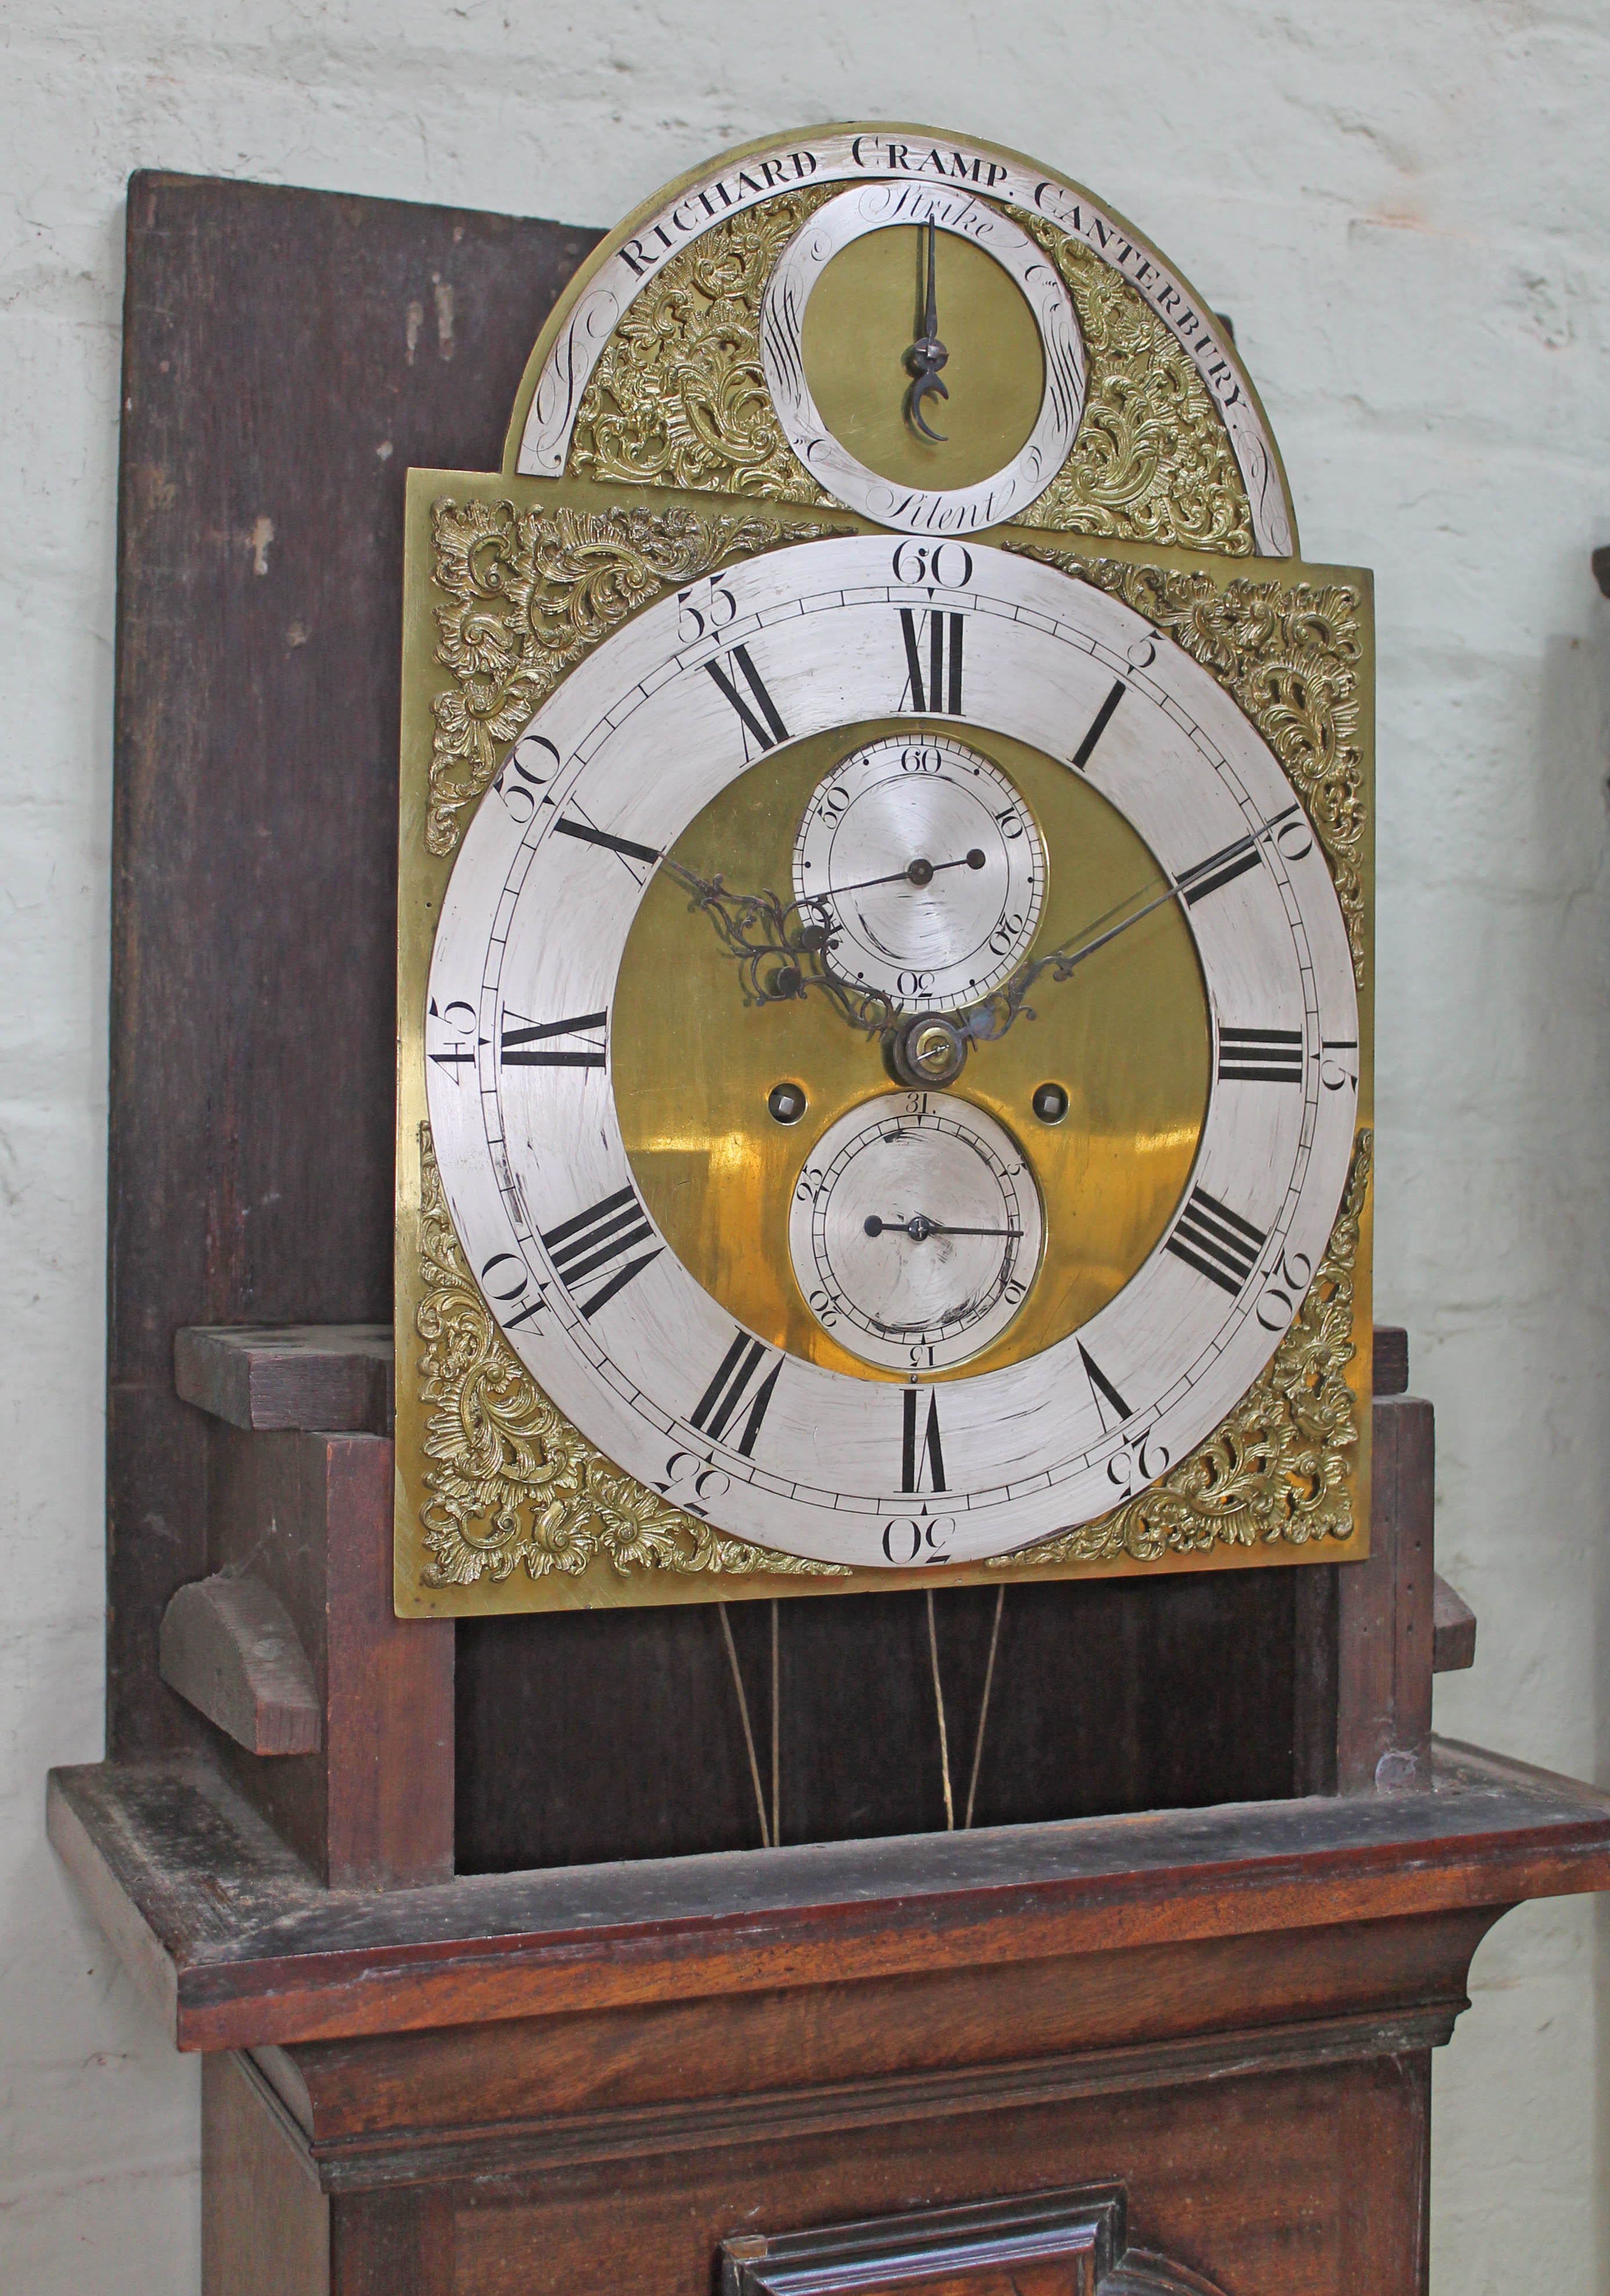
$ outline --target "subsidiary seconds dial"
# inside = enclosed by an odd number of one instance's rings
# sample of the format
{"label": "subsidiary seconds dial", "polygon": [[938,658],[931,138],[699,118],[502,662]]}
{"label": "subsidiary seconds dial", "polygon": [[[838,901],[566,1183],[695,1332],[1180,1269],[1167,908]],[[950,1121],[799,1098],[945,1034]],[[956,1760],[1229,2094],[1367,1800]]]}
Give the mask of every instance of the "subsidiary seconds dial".
{"label": "subsidiary seconds dial", "polygon": [[794,891],[803,914],[822,924],[832,972],[910,1012],[967,1006],[1005,981],[1033,938],[1045,896],[1046,858],[1040,830],[1009,780],[990,761],[952,739],[916,734],[878,741],[850,754],[814,791],[802,819],[793,855]]}

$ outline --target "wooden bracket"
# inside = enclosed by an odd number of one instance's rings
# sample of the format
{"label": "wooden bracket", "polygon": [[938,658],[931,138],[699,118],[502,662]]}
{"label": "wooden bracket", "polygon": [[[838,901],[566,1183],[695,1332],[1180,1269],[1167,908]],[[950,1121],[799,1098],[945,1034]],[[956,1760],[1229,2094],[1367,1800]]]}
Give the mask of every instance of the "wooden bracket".
{"label": "wooden bracket", "polygon": [[180,1587],[161,1620],[159,1667],[163,1679],[240,1745],[259,1757],[315,1753],[323,1743],[323,1709],[311,1666],[287,1610],[270,1588],[254,1577],[220,1573]]}

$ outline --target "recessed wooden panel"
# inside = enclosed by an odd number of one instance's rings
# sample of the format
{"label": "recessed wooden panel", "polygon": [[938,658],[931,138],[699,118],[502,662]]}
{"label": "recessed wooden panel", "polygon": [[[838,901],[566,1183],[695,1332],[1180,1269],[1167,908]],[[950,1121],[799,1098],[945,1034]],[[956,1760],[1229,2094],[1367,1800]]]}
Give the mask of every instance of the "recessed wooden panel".
{"label": "recessed wooden panel", "polygon": [[129,186],[119,563],[110,1077],[110,1742],[130,1751],[183,1735],[188,1711],[158,1677],[157,1626],[176,1586],[206,1572],[204,1418],[174,1396],[173,1334],[184,1324],[390,1322],[396,847],[404,473],[412,463],[494,467],[526,356],[559,289],[598,234],[556,223],[207,179],[142,173]]}

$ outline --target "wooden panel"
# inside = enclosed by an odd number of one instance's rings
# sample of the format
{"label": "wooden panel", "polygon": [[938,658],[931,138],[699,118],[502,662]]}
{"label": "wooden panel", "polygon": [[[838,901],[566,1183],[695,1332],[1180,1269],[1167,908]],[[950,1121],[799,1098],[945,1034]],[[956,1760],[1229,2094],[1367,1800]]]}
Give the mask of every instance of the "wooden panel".
{"label": "wooden panel", "polygon": [[1208,1938],[1491,1906],[1610,1883],[1610,1795],[1465,1748],[1438,1754],[1432,1792],[1305,1800],[715,1857],[480,1877],[372,1895],[325,1891],[217,1770],[195,1756],[54,1772],[47,1807],[52,1839],[93,1910],[185,2047],[250,2046],[897,1977]]}
{"label": "wooden panel", "polygon": [[158,1624],[176,1586],[205,1573],[204,1422],[172,1393],[173,1335],[186,1324],[389,1321],[394,1073],[395,881],[403,475],[409,463],[494,468],[524,360],[559,288],[597,235],[556,223],[148,173],[133,178],[128,197],[116,707],[110,1077],[109,1529],[109,1741],[115,1750],[161,1745],[186,1734],[188,1709],[158,1679]]}
{"label": "wooden panel", "polygon": [[330,2296],[330,2207],[302,2151],[265,2104],[260,2087],[232,2055],[206,2058],[202,2069],[202,2296]]}
{"label": "wooden panel", "polygon": [[780,2230],[1061,2186],[1071,2178],[1124,2182],[1128,2194],[1130,2239],[1239,2296],[1418,2296],[1421,2243],[1420,2201],[1429,2083],[1424,2052],[1342,2067],[1227,2081],[1207,2089],[1107,2096],[1060,2106],[958,2117],[945,2129],[895,2121],[849,2144],[827,2136],[778,2146],[732,2145],[668,2170],[658,2158],[458,2187],[454,2289],[478,2296],[569,2296],[576,2288],[609,2289],[613,2296],[709,2296],[711,2266],[722,2240],[756,2226]]}
{"label": "wooden panel", "polygon": [[[1012,1587],[1005,1596],[978,1784],[976,1823],[985,1825],[1282,1796],[1292,1789],[1295,1570]],[[760,1847],[759,1821],[718,1612],[701,1609],[462,1621],[458,1626],[457,1863],[467,1873]],[[941,1744],[924,1596],[906,1593],[780,1605],[781,1839],[785,1843],[922,1833],[946,1825]],[[992,1589],[961,1589],[934,1598],[955,1816],[964,1816],[996,1606]],[[770,1798],[771,1618],[768,1604],[737,1604],[728,1611]]]}

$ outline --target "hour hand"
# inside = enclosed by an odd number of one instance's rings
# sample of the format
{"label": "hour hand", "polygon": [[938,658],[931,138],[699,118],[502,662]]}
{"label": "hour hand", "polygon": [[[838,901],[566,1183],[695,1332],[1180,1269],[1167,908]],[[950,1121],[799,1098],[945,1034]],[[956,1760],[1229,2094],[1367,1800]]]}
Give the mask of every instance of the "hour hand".
{"label": "hour hand", "polygon": [[691,896],[691,906],[707,915],[724,950],[738,963],[745,1003],[756,1005],[802,1000],[813,988],[821,990],[844,1019],[870,1037],[885,1037],[891,1030],[895,1009],[882,994],[856,987],[838,976],[830,962],[835,920],[825,901],[782,903],[772,891],[744,892],[728,889],[719,874],[708,880],[667,858],[662,868]]}

